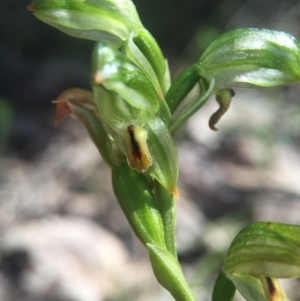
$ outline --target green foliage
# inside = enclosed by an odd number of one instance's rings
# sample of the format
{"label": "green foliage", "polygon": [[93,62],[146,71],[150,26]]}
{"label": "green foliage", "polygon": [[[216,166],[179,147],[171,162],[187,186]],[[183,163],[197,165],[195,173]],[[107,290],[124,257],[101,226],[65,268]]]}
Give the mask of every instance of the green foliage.
{"label": "green foliage", "polygon": [[[209,125],[215,131],[215,125],[228,109],[234,93],[231,87],[267,87],[291,84],[300,80],[300,47],[298,41],[286,33],[261,29],[239,29],[221,35],[208,46],[196,63],[184,70],[171,84],[168,66],[157,43],[150,33],[142,25],[131,0],[120,0],[79,1],[71,0],[35,0],[29,7],[39,19],[70,35],[97,41],[93,55],[91,83],[93,92],[77,89],[67,90],[57,99],[57,121],[71,113],[84,125],[103,158],[112,170],[112,180],[114,192],[123,211],[134,232],[147,249],[154,273],[159,283],[169,291],[177,301],[196,300],[185,279],[177,257],[175,237],[176,215],[175,197],[179,197],[177,186],[179,170],[176,149],[170,133],[183,124],[215,94],[220,107],[211,117]],[[231,244],[213,291],[212,301],[232,301],[236,289],[249,301],[284,301],[286,297],[276,278],[300,277],[300,226],[261,222],[248,226],[239,233]],[[192,100],[184,105],[181,104],[194,88],[199,92]]]}
{"label": "green foliage", "polygon": [[248,28],[244,29],[239,29],[223,34],[209,45],[201,56],[197,64],[199,69],[199,72],[205,76],[214,76],[217,85],[252,87],[252,85],[256,86],[267,87],[290,84],[299,80],[300,76],[300,64],[299,53],[300,49],[299,42],[293,37],[283,32],[274,31],[263,29]]}

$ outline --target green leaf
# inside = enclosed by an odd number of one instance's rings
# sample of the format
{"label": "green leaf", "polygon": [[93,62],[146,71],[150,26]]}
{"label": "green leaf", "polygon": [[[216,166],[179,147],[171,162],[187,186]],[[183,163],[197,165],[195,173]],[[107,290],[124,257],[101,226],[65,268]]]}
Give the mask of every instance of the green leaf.
{"label": "green leaf", "polygon": [[149,243],[165,248],[164,231],[161,216],[154,196],[152,192],[151,188],[143,174],[138,173],[135,171],[130,169],[127,164],[123,164],[120,166],[112,169],[112,183],[115,194],[122,209],[134,232],[144,245]]}
{"label": "green leaf", "polygon": [[214,76],[217,86],[240,86],[247,87],[256,86],[267,87],[290,84],[300,80],[300,49],[298,41],[293,37],[283,32],[274,31],[263,29],[248,28],[244,29],[239,29],[223,34],[209,45],[204,52],[197,63],[201,75],[208,76]]}
{"label": "green leaf", "polygon": [[240,231],[231,244],[224,263],[223,271],[228,274],[238,273],[248,275],[256,275],[274,278],[291,278],[300,276],[300,226],[294,225],[283,224],[272,222],[258,222],[252,224]]}
{"label": "green leaf", "polygon": [[234,297],[236,289],[233,283],[232,282],[226,275],[223,271],[221,271],[218,276],[214,286],[212,297],[212,301],[232,301]]}
{"label": "green leaf", "polygon": [[139,30],[142,26],[134,5],[132,1],[128,0],[100,0],[96,1],[86,0],[33,0],[33,2],[27,9],[34,11],[34,15],[39,19],[44,22],[68,34],[76,37],[98,41],[105,38],[119,47],[129,36],[132,31]]}
{"label": "green leaf", "polygon": [[180,301],[194,301],[196,300],[187,283],[185,279],[181,268],[179,263],[175,257],[169,252],[159,247],[152,244],[147,244],[149,255],[153,270],[158,282],[170,292],[173,296],[175,300]]}

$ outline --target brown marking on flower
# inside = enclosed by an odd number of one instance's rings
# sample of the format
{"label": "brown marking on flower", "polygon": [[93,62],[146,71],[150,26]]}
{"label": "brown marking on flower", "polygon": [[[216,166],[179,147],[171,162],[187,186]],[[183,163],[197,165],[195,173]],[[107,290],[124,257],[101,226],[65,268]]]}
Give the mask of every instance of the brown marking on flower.
{"label": "brown marking on flower", "polygon": [[283,290],[278,280],[278,279],[273,278],[269,277],[262,277],[261,279],[267,300],[272,301],[286,301],[287,299]]}
{"label": "brown marking on flower", "polygon": [[123,139],[126,152],[127,161],[130,167],[138,172],[145,172],[152,164],[152,159],[148,149],[147,142],[147,131],[140,127],[132,124],[127,127],[127,130],[123,134]]}
{"label": "brown marking on flower", "polygon": [[270,277],[266,277],[267,282],[270,295],[271,295],[271,297],[275,295],[276,294],[276,290],[271,278]]}
{"label": "brown marking on flower", "polygon": [[135,139],[134,134],[134,125],[129,125],[127,128],[129,134],[132,150],[133,157],[138,158],[136,159],[140,160],[142,159],[142,155],[140,147]]}

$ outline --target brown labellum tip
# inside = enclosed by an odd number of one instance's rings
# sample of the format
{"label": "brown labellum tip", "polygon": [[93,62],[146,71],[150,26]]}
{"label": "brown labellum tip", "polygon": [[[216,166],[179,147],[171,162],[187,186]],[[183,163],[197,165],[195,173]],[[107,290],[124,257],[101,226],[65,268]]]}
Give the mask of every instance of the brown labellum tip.
{"label": "brown labellum tip", "polygon": [[67,101],[65,100],[56,100],[51,102],[56,105],[56,114],[55,123],[58,123],[60,120],[66,116],[70,115],[72,112],[69,106]]}
{"label": "brown labellum tip", "polygon": [[36,8],[35,7],[33,3],[31,4],[27,7],[28,12],[29,11],[30,11],[34,12]]}

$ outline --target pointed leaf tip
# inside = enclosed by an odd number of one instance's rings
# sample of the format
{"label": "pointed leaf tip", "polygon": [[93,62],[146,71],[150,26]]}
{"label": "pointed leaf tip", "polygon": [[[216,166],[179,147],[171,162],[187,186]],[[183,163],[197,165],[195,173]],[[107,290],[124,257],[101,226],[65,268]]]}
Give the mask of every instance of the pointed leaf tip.
{"label": "pointed leaf tip", "polygon": [[27,7],[28,12],[29,11],[34,12],[36,8],[35,7],[33,3],[31,4]]}
{"label": "pointed leaf tip", "polygon": [[52,101],[52,103],[56,104],[56,116],[55,123],[57,123],[63,118],[71,114],[72,114],[72,110],[69,105],[69,103],[77,105],[82,105],[88,107],[93,111],[96,112],[93,101],[93,96],[91,92],[90,91],[78,88],[71,88],[66,90],[60,94],[57,100]]}
{"label": "pointed leaf tip", "polygon": [[51,102],[56,105],[56,114],[55,123],[58,123],[60,120],[69,115],[73,113],[72,112],[69,106],[67,101],[65,100],[56,100]]}
{"label": "pointed leaf tip", "polygon": [[171,194],[177,199],[179,199],[180,195],[179,194],[178,188],[176,187],[175,187],[171,189]]}

